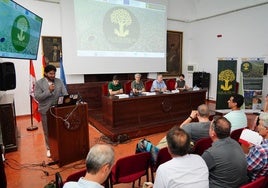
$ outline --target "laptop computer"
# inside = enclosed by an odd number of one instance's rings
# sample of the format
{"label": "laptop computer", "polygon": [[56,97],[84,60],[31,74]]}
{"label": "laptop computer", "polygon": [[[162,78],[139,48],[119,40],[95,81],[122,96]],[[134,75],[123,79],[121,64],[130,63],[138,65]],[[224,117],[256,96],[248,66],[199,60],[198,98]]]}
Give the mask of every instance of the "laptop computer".
{"label": "laptop computer", "polygon": [[75,105],[78,101],[80,98],[78,94],[70,94],[68,95],[60,96],[57,101],[57,102],[56,106],[58,107],[62,107],[71,105]]}

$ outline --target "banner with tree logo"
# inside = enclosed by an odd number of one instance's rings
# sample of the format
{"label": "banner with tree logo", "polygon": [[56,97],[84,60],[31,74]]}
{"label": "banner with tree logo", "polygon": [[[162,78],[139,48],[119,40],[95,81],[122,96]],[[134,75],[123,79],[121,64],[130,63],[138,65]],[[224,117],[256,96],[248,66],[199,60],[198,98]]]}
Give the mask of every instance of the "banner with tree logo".
{"label": "banner with tree logo", "polygon": [[228,109],[228,104],[227,102],[232,94],[236,92],[236,82],[237,64],[237,60],[231,59],[219,59],[218,62],[218,67],[217,86],[216,106],[216,109]]}
{"label": "banner with tree logo", "polygon": [[245,109],[261,110],[262,108],[262,95],[263,77],[264,63],[264,59],[258,58],[242,58],[241,71],[242,75],[241,73],[243,84],[244,95],[245,101]]}

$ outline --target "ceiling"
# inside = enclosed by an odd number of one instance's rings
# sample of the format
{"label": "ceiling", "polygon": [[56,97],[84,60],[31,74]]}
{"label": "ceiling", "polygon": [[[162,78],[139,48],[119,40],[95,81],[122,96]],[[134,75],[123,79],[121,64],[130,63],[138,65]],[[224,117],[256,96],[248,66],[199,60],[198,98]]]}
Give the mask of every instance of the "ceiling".
{"label": "ceiling", "polygon": [[191,22],[205,19],[221,15],[239,11],[258,6],[262,6],[268,4],[268,0],[168,0],[168,19],[171,20],[175,20],[185,22]]}
{"label": "ceiling", "polygon": [[[168,20],[174,20],[184,22],[192,22],[209,18],[221,15],[239,11],[250,8],[258,6],[262,6],[268,4],[268,0],[166,0],[168,3]],[[60,0],[36,0],[51,3],[60,3]],[[143,1],[147,1],[149,0],[145,0]]]}

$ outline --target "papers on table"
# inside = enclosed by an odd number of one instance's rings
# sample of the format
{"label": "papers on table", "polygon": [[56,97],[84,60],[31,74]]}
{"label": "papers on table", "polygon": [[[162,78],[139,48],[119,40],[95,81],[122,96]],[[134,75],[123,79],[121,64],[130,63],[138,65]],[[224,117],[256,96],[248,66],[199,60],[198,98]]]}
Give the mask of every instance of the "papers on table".
{"label": "papers on table", "polygon": [[177,90],[172,90],[171,93],[179,93],[181,91]]}
{"label": "papers on table", "polygon": [[120,98],[118,99],[125,98],[129,98],[129,95],[127,94],[117,94],[119,95],[114,95]]}
{"label": "papers on table", "polygon": [[143,95],[147,96],[156,95],[156,92],[142,92]]}
{"label": "papers on table", "polygon": [[241,134],[239,140],[239,142],[245,145],[249,146],[249,144],[257,145],[261,145],[260,144],[263,139],[262,136],[258,135],[260,134],[256,132],[248,129],[244,129]]}

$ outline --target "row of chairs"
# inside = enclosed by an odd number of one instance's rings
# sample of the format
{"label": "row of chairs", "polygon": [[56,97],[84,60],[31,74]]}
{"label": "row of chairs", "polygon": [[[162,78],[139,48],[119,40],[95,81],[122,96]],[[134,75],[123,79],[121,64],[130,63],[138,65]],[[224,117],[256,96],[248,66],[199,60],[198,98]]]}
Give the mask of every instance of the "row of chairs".
{"label": "row of chairs", "polygon": [[[160,164],[161,164],[171,159],[171,157],[169,153],[167,148],[163,148],[159,151],[156,163],[156,165],[152,166],[151,159],[151,153],[147,152],[144,152],[135,154],[118,159],[115,164],[112,168],[111,172],[108,178],[104,183],[105,188],[112,188],[114,184],[127,183],[131,183],[132,181],[132,187],[136,186],[135,185],[136,180],[140,180],[139,181],[138,183],[140,187],[141,181],[141,177],[146,176],[146,181],[150,181],[149,178],[149,170],[151,170],[152,182],[154,178],[154,173]],[[85,176],[86,172],[86,168],[72,174],[68,176],[64,182],[63,182],[61,177],[59,173],[56,173],[56,180],[57,188],[62,188],[64,183],[70,181],[78,181],[80,177],[81,177]]]}
{"label": "row of chairs", "polygon": [[262,176],[253,181],[242,186],[239,187],[241,188],[267,188],[268,186],[268,176]]}
{"label": "row of chairs", "polygon": [[[175,87],[176,79],[167,79],[165,82],[167,86],[167,89],[170,90],[174,90]],[[128,81],[123,84],[124,93],[129,94],[131,90],[131,82],[133,81]],[[154,80],[150,79],[144,82],[145,89],[147,92],[151,92],[150,91],[153,81]],[[107,96],[108,94],[108,82],[102,85],[102,92],[104,96]]]}
{"label": "row of chairs", "polygon": [[[149,169],[151,170],[151,174],[152,182],[154,182],[154,174],[159,166],[163,163],[170,160],[171,156],[168,151],[167,147],[166,147],[159,150],[156,161],[154,165],[152,165],[151,160],[151,153],[147,152],[139,153],[118,159],[112,169],[108,179],[104,183],[105,188],[112,187],[116,184],[124,183],[128,183],[132,182],[132,187],[134,187],[136,180],[139,180],[139,184],[140,186],[141,177],[146,176],[146,181],[149,181]],[[202,155],[204,151],[210,147],[213,141],[209,138],[202,138],[196,142],[193,148],[192,153]],[[66,178],[65,182],[72,181],[78,181],[80,177],[84,176],[86,173],[86,168],[72,174]],[[232,138],[238,141],[238,140],[243,129],[239,129],[232,132],[231,135]],[[58,188],[60,188],[63,186],[63,182],[62,182],[59,174],[56,174],[56,180],[58,180]],[[247,188],[246,186],[242,188]],[[258,180],[258,182],[262,180]]]}

